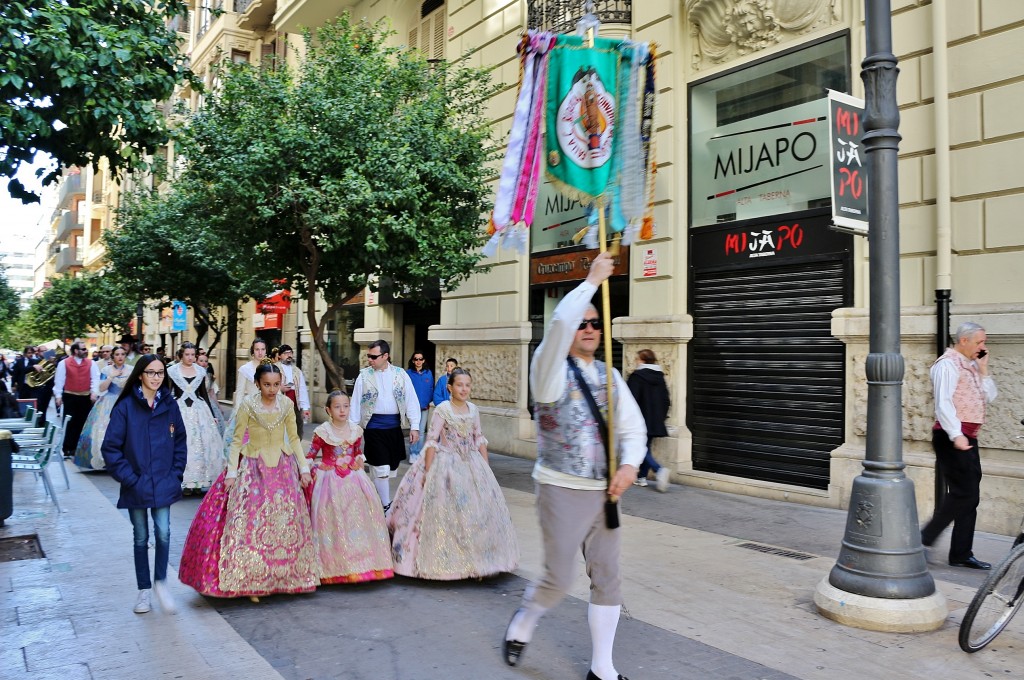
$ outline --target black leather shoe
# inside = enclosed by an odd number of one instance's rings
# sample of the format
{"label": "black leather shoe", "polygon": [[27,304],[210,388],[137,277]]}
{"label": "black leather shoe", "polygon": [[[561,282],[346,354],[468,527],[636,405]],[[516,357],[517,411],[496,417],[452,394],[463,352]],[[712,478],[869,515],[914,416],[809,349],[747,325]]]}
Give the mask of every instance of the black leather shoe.
{"label": "black leather shoe", "polygon": [[981,561],[973,556],[965,560],[961,561],[949,561],[950,566],[961,567],[982,570],[987,570],[991,569],[991,564],[986,562]]}
{"label": "black leather shoe", "polygon": [[506,630],[506,634],[502,644],[503,657],[508,665],[513,666],[517,665],[528,643],[507,639],[508,634],[508,630],[516,616],[520,613],[521,609],[517,609],[510,620],[509,625]]}
{"label": "black leather shoe", "polygon": [[[591,669],[588,673],[586,680],[603,680],[597,676]],[[617,676],[617,680],[627,680],[629,679],[621,675],[621,674]]]}

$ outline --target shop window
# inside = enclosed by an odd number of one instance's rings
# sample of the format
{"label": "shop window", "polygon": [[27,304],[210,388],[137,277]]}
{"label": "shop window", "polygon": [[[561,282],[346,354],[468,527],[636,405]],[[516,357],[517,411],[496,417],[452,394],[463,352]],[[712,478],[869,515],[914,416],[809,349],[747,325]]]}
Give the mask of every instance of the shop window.
{"label": "shop window", "polygon": [[691,226],[696,227],[829,206],[830,200],[827,123],[827,90],[849,91],[849,60],[848,37],[844,35],[804,47],[692,85],[690,89],[690,190]]}

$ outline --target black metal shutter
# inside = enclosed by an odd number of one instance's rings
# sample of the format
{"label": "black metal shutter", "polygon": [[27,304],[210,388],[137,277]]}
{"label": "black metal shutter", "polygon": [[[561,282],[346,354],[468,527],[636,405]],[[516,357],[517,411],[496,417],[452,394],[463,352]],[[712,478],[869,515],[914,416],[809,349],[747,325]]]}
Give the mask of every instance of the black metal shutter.
{"label": "black metal shutter", "polygon": [[844,441],[844,386],[845,346],[830,334],[831,311],[847,304],[844,259],[830,261],[713,271],[693,271],[691,294],[694,335],[690,345],[689,427],[693,437],[693,466],[699,470],[814,488],[826,489],[829,481],[829,453]]}

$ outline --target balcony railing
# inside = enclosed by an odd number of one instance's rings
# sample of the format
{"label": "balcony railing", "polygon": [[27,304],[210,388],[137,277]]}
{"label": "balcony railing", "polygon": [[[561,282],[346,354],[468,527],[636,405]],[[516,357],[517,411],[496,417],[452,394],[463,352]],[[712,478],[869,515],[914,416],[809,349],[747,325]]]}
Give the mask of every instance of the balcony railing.
{"label": "balcony railing", "polygon": [[82,181],[82,177],[80,173],[66,175],[63,179],[61,185],[58,191],[58,200],[57,209],[67,207],[68,198],[77,194],[83,194]]}
{"label": "balcony railing", "polygon": [[235,0],[235,11],[238,15],[238,24],[241,29],[253,30],[269,26],[273,19],[277,8],[277,0]]}
{"label": "balcony railing", "polygon": [[75,247],[71,247],[61,250],[57,255],[55,269],[57,273],[65,273],[71,269],[77,267],[81,267],[83,263]]}
{"label": "balcony railing", "polygon": [[[577,24],[584,14],[584,2],[580,0],[528,0],[528,28],[544,30],[557,33],[574,33]],[[595,14],[603,24],[632,24],[631,12],[632,0],[595,0]]]}
{"label": "balcony railing", "polygon": [[76,230],[80,231],[84,230],[84,225],[76,219],[76,213],[73,211],[66,211],[61,217],[58,223],[56,233],[55,242],[62,242],[67,241]]}

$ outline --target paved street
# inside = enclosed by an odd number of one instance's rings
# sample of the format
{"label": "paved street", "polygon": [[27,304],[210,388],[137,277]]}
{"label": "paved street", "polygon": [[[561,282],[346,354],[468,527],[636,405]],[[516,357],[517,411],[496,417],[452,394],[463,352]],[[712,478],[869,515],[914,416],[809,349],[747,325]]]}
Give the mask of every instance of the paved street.
{"label": "paved street", "polygon": [[[560,680],[585,677],[590,652],[586,615],[587,583],[581,569],[570,598],[544,619],[519,668],[508,668],[499,657],[500,637],[527,581],[540,567],[539,534],[534,513],[529,461],[494,454],[491,460],[513,514],[523,554],[518,572],[478,582],[432,583],[403,578],[369,585],[323,587],[313,595],[268,597],[259,602],[205,599],[172,579],[181,610],[177,616],[132,614],[135,592],[128,516],[114,507],[118,486],[104,473],[80,473],[70,466],[71,490],[66,490],[58,469],[52,471],[64,513],[57,513],[31,475],[19,474],[15,483],[15,514],[0,531],[0,537],[38,533],[46,558],[0,564],[0,678],[344,678],[374,680],[513,678]],[[624,498],[625,615],[617,639],[616,665],[633,680],[832,678],[888,677],[917,678],[1014,676],[1021,674],[1024,622],[1016,623],[989,649],[969,657],[956,646],[956,626],[983,574],[933,564],[940,588],[950,602],[950,620],[939,632],[917,635],[885,634],[846,628],[816,615],[812,602],[814,587],[832,566],[845,523],[845,513],[675,486],[666,494],[634,487]],[[187,498],[173,508],[171,565],[175,567],[198,498]],[[996,561],[1010,548],[1008,538],[979,534],[976,550],[981,559]],[[803,560],[743,547],[751,543],[807,554]],[[941,546],[931,559],[945,557]]]}

